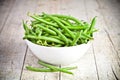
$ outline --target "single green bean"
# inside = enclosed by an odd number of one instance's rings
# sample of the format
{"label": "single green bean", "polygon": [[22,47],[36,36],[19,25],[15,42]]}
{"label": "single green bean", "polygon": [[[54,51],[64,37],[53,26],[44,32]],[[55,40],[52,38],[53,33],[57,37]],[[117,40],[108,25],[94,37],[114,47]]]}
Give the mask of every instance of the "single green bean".
{"label": "single green bean", "polygon": [[66,21],[60,18],[58,18],[61,22],[67,26],[71,26],[71,24],[70,24]]}
{"label": "single green bean", "polygon": [[37,68],[29,66],[26,66],[27,69],[31,71],[40,72],[57,72],[48,68]]}
{"label": "single green bean", "polygon": [[56,32],[52,31],[52,30],[42,26],[39,24],[34,25],[40,28],[49,33],[53,35],[57,35]]}
{"label": "single green bean", "polygon": [[31,39],[35,39],[40,40],[38,39],[43,40],[44,40],[52,42],[55,42],[60,44],[64,44],[65,43],[57,39],[49,37],[41,36],[37,36],[29,35],[25,35],[24,39],[29,39],[29,38]]}
{"label": "single green bean", "polygon": [[22,22],[25,32],[25,34],[29,34],[29,29],[27,25],[23,20]]}
{"label": "single green bean", "polygon": [[[58,36],[51,36],[49,37],[55,38],[61,40],[63,40]],[[72,39],[71,41],[68,37],[67,39],[69,43],[72,43]]]}
{"label": "single green bean", "polygon": [[86,27],[82,26],[65,26],[69,29],[74,30],[79,30],[86,29]]}
{"label": "single green bean", "polygon": [[74,74],[66,69],[59,68],[55,66],[50,65],[41,61],[38,62],[38,63],[44,66],[56,71],[65,72],[63,73]]}
{"label": "single green bean", "polygon": [[62,18],[66,18],[74,21],[78,24],[82,24],[81,25],[83,24],[80,22],[81,21],[71,16],[63,15],[58,14],[54,14],[51,16],[61,17]]}
{"label": "single green bean", "polygon": [[91,32],[95,25],[97,16],[92,19],[90,27],[88,31],[90,31]]}

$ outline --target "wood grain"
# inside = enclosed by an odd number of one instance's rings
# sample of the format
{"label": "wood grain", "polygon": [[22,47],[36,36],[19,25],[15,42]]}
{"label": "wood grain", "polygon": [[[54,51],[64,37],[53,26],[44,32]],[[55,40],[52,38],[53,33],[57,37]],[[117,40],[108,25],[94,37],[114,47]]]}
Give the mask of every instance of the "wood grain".
{"label": "wood grain", "polygon": [[6,21],[5,19],[5,23],[3,27],[4,27],[1,32],[0,37],[0,80],[19,80],[20,78],[23,62],[26,49],[26,46],[22,38],[23,36],[23,32],[24,32],[22,27],[21,20],[26,17],[26,15],[27,11],[31,9],[32,5],[31,7],[32,0],[31,1],[27,1],[21,0],[22,1],[17,0],[13,5],[12,3],[13,7],[13,8],[9,14],[8,18],[7,19]]}
{"label": "wood grain", "polygon": [[3,29],[7,19],[8,19],[9,15],[9,14],[11,11],[15,2],[15,0],[0,0],[0,19],[1,17],[0,22],[0,34],[2,30]]}
{"label": "wood grain", "polygon": [[[113,41],[114,39],[114,37],[110,36],[108,36],[109,32],[111,35],[112,30],[116,30],[113,28],[115,28],[119,29],[117,25],[116,28],[114,24],[114,26],[115,27],[111,27],[111,31],[109,30],[110,26],[110,25],[107,25],[105,20],[104,19],[103,13],[104,14],[110,14],[109,13],[107,9],[105,10],[103,9],[105,8],[101,8],[104,10],[104,12],[105,13],[101,12],[101,10],[100,6],[97,1],[93,0],[90,1],[86,1],[87,9],[88,14],[89,18],[96,16],[98,16],[97,24],[96,26],[99,30],[100,31],[95,34],[95,38],[93,46],[94,52],[96,60],[96,65],[98,68],[97,67],[98,73],[98,79],[101,80],[116,80],[120,79],[118,75],[120,75],[119,58],[119,57],[113,45],[114,43],[111,42],[110,37]],[[108,4],[105,4],[104,2],[104,7],[109,6],[107,5],[111,2],[109,1],[108,0]],[[117,38],[117,41],[118,43],[120,38]],[[111,24],[113,26],[112,22],[113,23],[115,21],[111,21]],[[115,35],[117,32],[112,33]],[[112,68],[114,68],[115,71],[114,72]],[[108,20],[106,17],[107,21],[109,21],[111,20]],[[110,6],[109,10],[111,8]],[[114,15],[111,16],[114,17]],[[107,29],[108,33],[106,31]],[[105,1],[100,1],[103,2]],[[90,14],[93,13],[95,14]],[[93,5],[95,6],[92,6]]]}

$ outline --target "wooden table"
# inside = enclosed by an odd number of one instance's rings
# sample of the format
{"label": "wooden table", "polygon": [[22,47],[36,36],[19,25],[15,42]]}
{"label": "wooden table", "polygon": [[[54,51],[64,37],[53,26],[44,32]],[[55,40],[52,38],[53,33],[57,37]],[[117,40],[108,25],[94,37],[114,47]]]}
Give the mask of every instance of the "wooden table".
{"label": "wooden table", "polygon": [[[120,0],[0,0],[0,80],[120,80]],[[90,21],[94,16],[98,16],[97,21],[96,28],[100,30],[98,32],[94,34],[94,41],[91,47],[83,57],[77,62],[70,65],[74,65],[78,66],[78,69],[71,71],[75,73],[73,74],[75,75],[69,75],[64,73],[54,72],[56,73],[33,72],[26,70],[25,66],[27,65],[31,65],[36,67],[40,67],[41,66],[37,63],[38,59],[34,56],[25,43],[22,38],[24,34],[24,31],[22,25],[22,19],[26,20],[30,18],[26,15],[28,11],[32,13],[39,13],[43,12],[50,13],[55,13],[71,15],[80,19],[90,22]]]}

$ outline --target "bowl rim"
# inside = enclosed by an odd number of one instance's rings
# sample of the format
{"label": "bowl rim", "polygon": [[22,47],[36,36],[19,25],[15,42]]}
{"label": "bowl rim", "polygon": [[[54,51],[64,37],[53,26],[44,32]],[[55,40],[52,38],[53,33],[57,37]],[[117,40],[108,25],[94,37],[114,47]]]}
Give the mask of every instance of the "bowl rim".
{"label": "bowl rim", "polygon": [[59,48],[59,49],[64,48],[70,48],[79,47],[79,46],[91,44],[93,41],[94,40],[91,40],[86,43],[74,46],[61,47],[60,47],[51,46],[51,47],[39,45],[32,42],[27,39],[25,41],[27,44],[29,42],[35,45],[46,48],[54,48],[58,49]]}

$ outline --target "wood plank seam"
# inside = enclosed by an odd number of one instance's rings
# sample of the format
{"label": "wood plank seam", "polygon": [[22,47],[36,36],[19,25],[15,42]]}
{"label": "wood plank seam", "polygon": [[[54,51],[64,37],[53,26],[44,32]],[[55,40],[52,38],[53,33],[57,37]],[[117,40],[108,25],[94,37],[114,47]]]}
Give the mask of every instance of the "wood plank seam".
{"label": "wood plank seam", "polygon": [[20,80],[22,80],[22,75],[23,71],[26,58],[26,57],[28,50],[28,46],[26,46],[26,49],[23,62],[21,71],[20,76]]}
{"label": "wood plank seam", "polygon": [[[120,60],[119,52],[117,50],[113,42],[112,38],[109,33],[107,29],[105,28],[103,29],[107,36],[110,42],[111,47],[112,47],[116,54],[118,59]],[[106,20],[105,15],[104,16],[103,11],[100,11],[100,13],[102,16],[105,23],[105,25],[110,26]],[[119,79],[112,66],[111,64],[112,75],[113,74],[116,80],[120,80]],[[96,0],[97,3],[100,8],[101,6],[101,5],[98,0]],[[120,66],[119,61],[117,61],[119,68]]]}
{"label": "wood plank seam", "polygon": [[1,33],[7,21],[10,14],[8,14],[11,13],[12,10],[15,5],[16,0],[14,2],[13,0],[13,5],[11,5],[9,11],[7,12],[9,12],[7,15],[3,24],[4,25],[0,25],[2,26],[0,30],[0,34]]}
{"label": "wood plank seam", "polygon": [[46,80],[46,75],[44,75],[44,80]]}
{"label": "wood plank seam", "polygon": [[[59,73],[58,77],[59,75],[58,80],[61,80],[61,72],[59,72]],[[58,67],[61,68],[61,65]]]}
{"label": "wood plank seam", "polygon": [[96,61],[96,57],[93,44],[92,45],[93,52],[95,65],[96,66],[97,78],[99,80],[99,76],[97,63]]}
{"label": "wood plank seam", "polygon": [[115,71],[114,71],[112,66],[111,65],[111,69],[116,80],[119,80],[116,74],[115,75]]}

